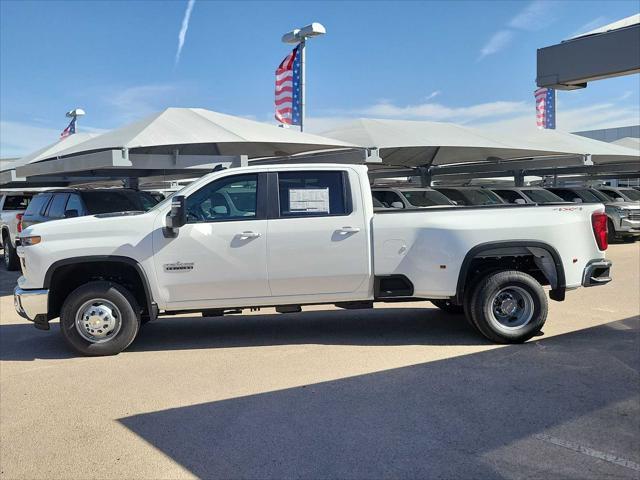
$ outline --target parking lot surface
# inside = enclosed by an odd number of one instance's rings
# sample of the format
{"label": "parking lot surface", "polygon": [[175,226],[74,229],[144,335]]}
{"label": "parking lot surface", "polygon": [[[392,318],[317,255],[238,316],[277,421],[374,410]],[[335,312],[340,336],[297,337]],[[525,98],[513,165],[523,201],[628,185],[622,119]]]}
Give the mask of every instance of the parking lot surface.
{"label": "parking lot surface", "polygon": [[40,331],[14,313],[11,294],[17,275],[0,271],[0,477],[5,478],[193,478],[640,478],[640,243],[612,245],[607,254],[613,262],[614,281],[606,286],[569,292],[564,303],[551,302],[545,333],[524,345],[497,346],[472,333],[462,317],[445,314],[427,302],[382,305],[371,311],[311,310],[298,314],[274,314],[272,309],[256,314],[210,319],[186,316],[162,318],[145,326],[131,348],[115,357],[76,358],[64,345],[55,322],[50,331]]}

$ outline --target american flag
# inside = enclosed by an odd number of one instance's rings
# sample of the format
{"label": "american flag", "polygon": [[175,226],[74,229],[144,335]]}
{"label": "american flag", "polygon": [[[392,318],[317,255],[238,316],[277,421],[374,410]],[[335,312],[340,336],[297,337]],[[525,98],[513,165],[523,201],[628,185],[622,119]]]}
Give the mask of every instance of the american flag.
{"label": "american flag", "polygon": [[76,117],[73,117],[73,118],[69,124],[63,131],[60,136],[61,139],[65,138],[72,134],[76,134]]}
{"label": "american flag", "polygon": [[302,98],[301,85],[301,46],[297,45],[292,51],[280,64],[275,73],[275,117],[281,124],[296,125],[301,125],[301,119]]}
{"label": "american flag", "polygon": [[534,93],[536,105],[536,123],[538,128],[545,129],[555,129],[555,90],[551,88],[543,88],[536,89]]}

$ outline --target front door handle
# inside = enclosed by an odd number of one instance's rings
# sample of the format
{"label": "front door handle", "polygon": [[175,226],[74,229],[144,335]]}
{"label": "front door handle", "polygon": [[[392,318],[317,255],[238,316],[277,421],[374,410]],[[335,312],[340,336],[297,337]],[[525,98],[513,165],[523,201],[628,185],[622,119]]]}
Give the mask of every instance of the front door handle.
{"label": "front door handle", "polygon": [[242,239],[250,239],[257,238],[261,237],[261,233],[249,231],[245,231],[238,234],[236,235]]}
{"label": "front door handle", "polygon": [[339,232],[343,234],[356,233],[360,231],[360,228],[356,227],[346,226],[345,227],[341,227],[339,230]]}

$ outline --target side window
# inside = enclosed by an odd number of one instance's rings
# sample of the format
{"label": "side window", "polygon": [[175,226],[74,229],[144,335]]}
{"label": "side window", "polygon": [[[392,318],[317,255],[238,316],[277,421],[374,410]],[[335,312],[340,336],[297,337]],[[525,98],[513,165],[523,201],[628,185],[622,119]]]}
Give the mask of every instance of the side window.
{"label": "side window", "polygon": [[25,216],[36,216],[43,215],[46,207],[47,206],[52,195],[50,194],[39,194],[32,199],[25,212]]}
{"label": "side window", "polygon": [[552,192],[559,196],[564,200],[566,201],[573,202],[574,198],[578,197],[578,195],[568,190],[561,189],[559,190],[555,190],[556,189],[552,190]]}
{"label": "side window", "polygon": [[338,171],[296,171],[292,172],[282,172],[278,174],[279,210],[281,217],[333,216],[349,215],[352,210],[350,200],[350,193],[348,189],[348,178],[346,172]]}
{"label": "side window", "polygon": [[613,191],[612,190],[600,189],[599,191],[609,199],[613,201],[615,200],[615,198],[619,196]]}
{"label": "side window", "polygon": [[75,194],[70,194],[65,209],[65,213],[74,210],[76,211],[76,215],[79,216],[83,215],[82,203],[79,195]]}
{"label": "side window", "polygon": [[53,219],[64,218],[64,214],[65,206],[67,202],[68,194],[64,193],[54,195],[49,207],[47,211],[47,216]]}
{"label": "side window", "polygon": [[522,198],[516,191],[510,190],[493,190],[494,194],[495,193],[508,203],[510,203],[514,204],[518,198],[519,199],[522,200]]}
{"label": "side window", "polygon": [[227,177],[210,183],[187,198],[187,218],[190,223],[251,219],[256,217],[257,207],[257,189],[258,179],[257,174],[246,174]]}
{"label": "side window", "polygon": [[451,189],[440,189],[438,190],[451,200],[456,202],[458,206],[459,205],[468,205],[468,201],[465,198],[459,191]]}
{"label": "side window", "polygon": [[400,197],[396,192],[390,191],[373,191],[373,196],[379,200],[385,207],[391,207],[394,202],[402,204],[400,208],[404,208],[404,203]]}

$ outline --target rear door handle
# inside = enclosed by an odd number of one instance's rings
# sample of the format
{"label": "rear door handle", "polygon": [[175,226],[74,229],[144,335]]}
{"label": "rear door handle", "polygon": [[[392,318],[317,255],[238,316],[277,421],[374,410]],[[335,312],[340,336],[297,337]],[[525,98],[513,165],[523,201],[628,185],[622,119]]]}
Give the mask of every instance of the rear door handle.
{"label": "rear door handle", "polygon": [[238,236],[242,239],[248,239],[257,238],[261,237],[261,233],[249,231],[245,231],[238,234]]}
{"label": "rear door handle", "polygon": [[354,233],[356,233],[360,231],[360,228],[356,227],[346,226],[339,229],[339,232],[343,234]]}

